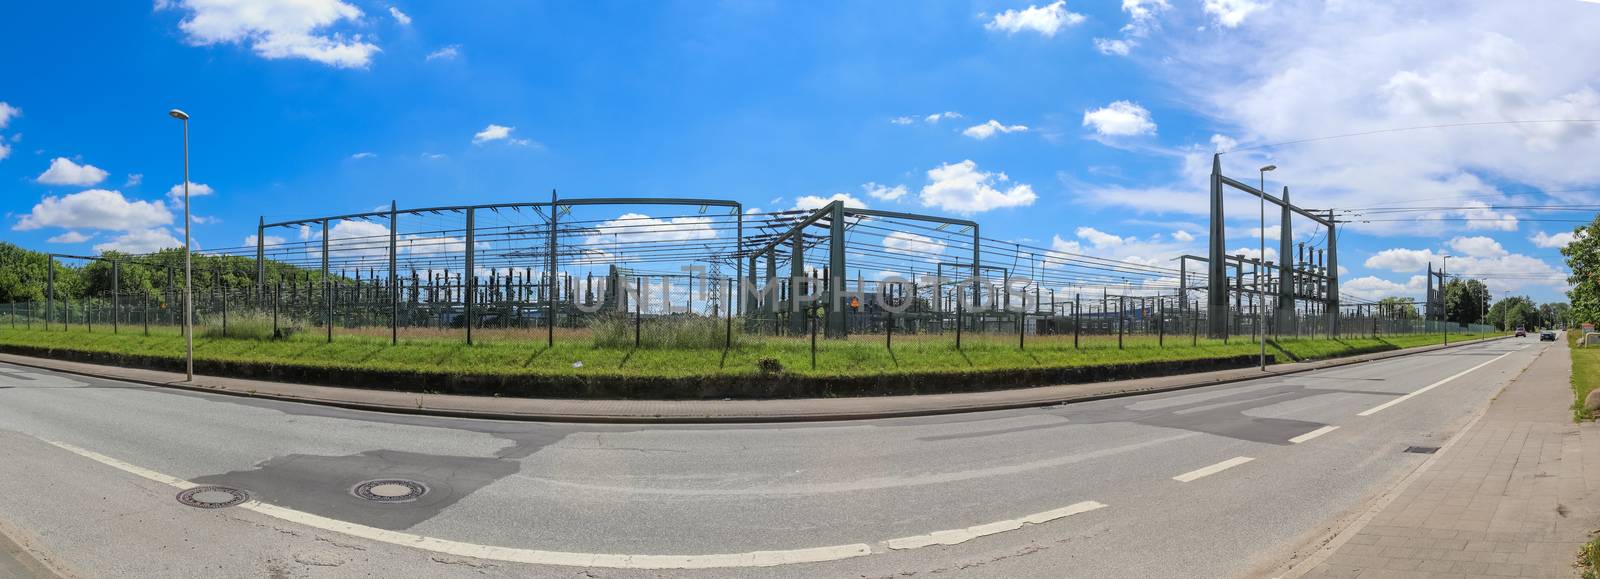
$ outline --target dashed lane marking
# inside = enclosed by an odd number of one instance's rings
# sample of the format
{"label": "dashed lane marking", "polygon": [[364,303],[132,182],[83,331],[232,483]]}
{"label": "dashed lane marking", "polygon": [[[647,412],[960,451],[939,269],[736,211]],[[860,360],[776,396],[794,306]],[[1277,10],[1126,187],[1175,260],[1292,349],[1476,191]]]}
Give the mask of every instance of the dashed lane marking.
{"label": "dashed lane marking", "polygon": [[1253,461],[1254,459],[1250,457],[1236,457],[1209,466],[1198,469],[1173,477],[1173,480],[1186,483],[1221,472],[1228,469]]}
{"label": "dashed lane marking", "polygon": [[1306,442],[1338,429],[1340,427],[1331,425],[1325,426],[1289,439],[1289,443],[1298,444]]}

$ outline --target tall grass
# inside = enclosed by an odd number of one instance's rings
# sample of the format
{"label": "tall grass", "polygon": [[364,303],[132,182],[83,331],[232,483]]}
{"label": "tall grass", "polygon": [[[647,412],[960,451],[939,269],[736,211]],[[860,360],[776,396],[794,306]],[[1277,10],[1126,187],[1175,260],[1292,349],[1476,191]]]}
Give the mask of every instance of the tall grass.
{"label": "tall grass", "polygon": [[[721,318],[715,318],[691,314],[685,314],[662,318],[645,319],[638,322],[626,315],[614,315],[598,318],[590,324],[594,346],[604,348],[630,348],[634,346],[637,332],[638,346],[644,348],[721,348],[728,344],[728,320]],[[732,336],[732,346],[738,346],[744,341],[736,321]]]}
{"label": "tall grass", "polygon": [[227,338],[259,341],[288,339],[293,335],[304,330],[304,323],[299,320],[282,316],[277,319],[275,332],[273,316],[262,312],[242,312],[229,317],[225,328],[221,323],[215,323],[205,326],[198,335],[208,338]]}

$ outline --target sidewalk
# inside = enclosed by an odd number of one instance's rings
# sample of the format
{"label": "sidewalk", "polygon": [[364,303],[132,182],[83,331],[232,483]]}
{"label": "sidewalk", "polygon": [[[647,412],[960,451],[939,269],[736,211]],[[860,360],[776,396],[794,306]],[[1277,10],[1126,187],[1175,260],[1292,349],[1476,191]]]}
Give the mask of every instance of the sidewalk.
{"label": "sidewalk", "polygon": [[1483,416],[1416,471],[1390,503],[1334,540],[1332,555],[1302,575],[1309,578],[1338,577],[1577,577],[1580,571],[1573,566],[1577,551],[1600,522],[1600,427],[1593,423],[1575,424],[1571,420],[1570,358],[1564,339],[1549,349],[1492,401]]}
{"label": "sidewalk", "polygon": [[[0,353],[0,362],[96,377],[160,386],[377,411],[475,418],[563,422],[646,423],[717,423],[826,421],[918,416],[1032,407],[1198,387],[1308,371],[1438,350],[1446,346],[1429,346],[1316,361],[1271,365],[1265,371],[1249,368],[1127,380],[963,393],[902,396],[752,400],[581,400],[471,396],[322,386],[196,375],[193,383],[186,383],[181,373],[100,365]],[[1484,343],[1476,340],[1448,345],[1454,347]],[[412,390],[426,390],[426,385],[417,385]]]}

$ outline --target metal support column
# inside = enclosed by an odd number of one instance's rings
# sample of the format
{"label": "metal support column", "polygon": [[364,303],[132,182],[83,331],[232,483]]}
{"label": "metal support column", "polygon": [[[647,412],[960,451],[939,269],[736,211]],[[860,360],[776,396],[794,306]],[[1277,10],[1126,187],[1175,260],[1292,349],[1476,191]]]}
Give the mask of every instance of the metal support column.
{"label": "metal support column", "polygon": [[1327,299],[1329,319],[1328,326],[1330,336],[1337,335],[1338,328],[1339,294],[1337,251],[1337,223],[1335,219],[1333,209],[1328,209],[1327,267],[1326,274],[1327,286]]}
{"label": "metal support column", "polygon": [[559,266],[557,257],[558,249],[557,231],[558,227],[559,208],[556,204],[557,196],[557,191],[553,188],[551,194],[550,217],[549,230],[550,230],[548,251],[549,255],[548,273],[546,277],[549,279],[550,289],[548,296],[547,347],[553,347],[554,331],[557,320],[557,298],[558,292],[556,284]]}
{"label": "metal support column", "polygon": [[331,297],[331,281],[329,277],[329,230],[328,219],[321,220],[322,237],[321,270],[325,316],[326,338],[327,342],[332,343],[333,307]]}
{"label": "metal support column", "polygon": [[398,341],[399,290],[398,286],[397,257],[397,203],[392,199],[389,220],[389,248],[388,252],[389,280],[389,295],[391,303],[391,314],[390,318],[391,332],[391,345],[397,345]]}
{"label": "metal support column", "polygon": [[803,293],[811,293],[800,291],[805,283],[803,232],[796,232],[792,239],[789,300],[790,320],[790,331],[792,335],[802,335],[806,330],[805,320],[810,316],[801,312],[799,296]]}
{"label": "metal support column", "polygon": [[1293,252],[1292,219],[1289,187],[1284,186],[1282,191],[1280,244],[1279,253],[1280,257],[1277,313],[1278,323],[1278,333],[1283,334],[1293,334],[1295,330],[1295,300],[1294,295],[1295,269],[1290,263]]}
{"label": "metal support column", "polygon": [[1213,160],[1213,166],[1210,178],[1210,214],[1209,233],[1207,311],[1209,328],[1208,333],[1211,338],[1223,338],[1228,334],[1229,306],[1225,258],[1225,236],[1223,198],[1220,163],[1220,154],[1215,154]]}
{"label": "metal support column", "polygon": [[848,304],[841,299],[847,283],[845,257],[845,215],[843,202],[835,202],[831,212],[830,223],[829,262],[830,273],[826,288],[829,293],[829,302],[827,308],[826,338],[844,338],[847,334],[845,309]]}
{"label": "metal support column", "polygon": [[473,308],[476,280],[474,260],[475,254],[475,208],[467,208],[465,219],[466,236],[465,249],[465,277],[463,299],[463,318],[467,345],[472,345]]}

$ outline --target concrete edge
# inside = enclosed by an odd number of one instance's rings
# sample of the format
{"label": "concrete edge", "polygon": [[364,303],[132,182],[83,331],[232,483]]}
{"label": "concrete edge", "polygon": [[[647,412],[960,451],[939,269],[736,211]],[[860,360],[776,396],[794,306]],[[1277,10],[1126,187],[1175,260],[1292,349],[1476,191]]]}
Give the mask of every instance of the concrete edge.
{"label": "concrete edge", "polygon": [[[1016,393],[1017,389],[940,395],[979,399],[977,403],[853,412],[796,413],[791,412],[723,414],[707,413],[654,414],[648,415],[517,412],[498,412],[448,408],[434,408],[421,404],[414,407],[322,397],[269,394],[174,381],[151,380],[118,374],[115,370],[137,370],[118,367],[0,353],[0,361],[15,365],[96,378],[190,391],[320,405],[355,410],[399,414],[477,419],[542,422],[620,424],[734,424],[824,422],[929,416],[1004,410],[1084,402],[1182,390],[1313,371],[1436,351],[1510,338],[1499,336],[1492,338],[1409,348],[1308,362],[1288,363],[1268,368],[1265,373],[1249,374],[1236,369],[1194,374],[1195,380],[1178,384],[985,403],[983,397],[1000,393]],[[916,400],[925,394],[874,398]],[[74,368],[65,363],[107,369],[96,371]],[[365,391],[357,388],[323,387],[354,391]],[[448,395],[482,399],[493,397]],[[413,393],[420,397],[441,395]],[[1216,376],[1227,373],[1239,373],[1233,376]],[[293,386],[307,386],[289,383],[277,383]],[[1109,385],[1117,382],[1089,384]]]}

